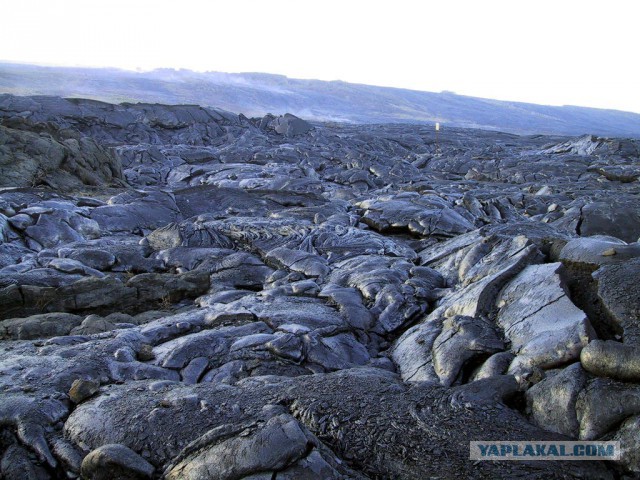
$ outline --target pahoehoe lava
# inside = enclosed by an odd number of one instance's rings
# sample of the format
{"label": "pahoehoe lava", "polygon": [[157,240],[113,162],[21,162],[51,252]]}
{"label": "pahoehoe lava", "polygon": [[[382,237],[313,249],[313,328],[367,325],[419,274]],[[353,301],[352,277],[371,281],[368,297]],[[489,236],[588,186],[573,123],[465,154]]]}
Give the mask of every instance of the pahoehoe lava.
{"label": "pahoehoe lava", "polygon": [[[253,118],[195,105],[111,104],[88,100],[0,95],[0,477],[8,479],[86,478],[91,479],[218,479],[619,478],[640,474],[640,244],[640,140],[595,137],[526,136],[446,127],[435,138],[433,126],[398,124],[362,125],[310,123],[292,115]],[[621,462],[469,461],[471,440],[570,440],[620,440],[623,446]]]}

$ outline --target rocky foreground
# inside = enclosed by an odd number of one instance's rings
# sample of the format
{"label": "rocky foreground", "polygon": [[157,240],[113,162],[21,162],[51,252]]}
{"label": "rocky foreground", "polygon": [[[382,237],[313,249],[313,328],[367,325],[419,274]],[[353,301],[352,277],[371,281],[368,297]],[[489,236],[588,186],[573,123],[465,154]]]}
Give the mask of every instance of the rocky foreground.
{"label": "rocky foreground", "polygon": [[[640,141],[588,137],[574,138],[515,135],[445,128],[436,140],[432,127],[399,125],[312,125],[291,115],[255,119],[197,106],[113,105],[86,100],[0,95],[0,332],[0,477],[10,479],[83,478],[249,479],[428,478],[620,478],[640,473]],[[470,440],[567,440],[620,439],[623,450],[622,462],[473,462],[468,460]]]}

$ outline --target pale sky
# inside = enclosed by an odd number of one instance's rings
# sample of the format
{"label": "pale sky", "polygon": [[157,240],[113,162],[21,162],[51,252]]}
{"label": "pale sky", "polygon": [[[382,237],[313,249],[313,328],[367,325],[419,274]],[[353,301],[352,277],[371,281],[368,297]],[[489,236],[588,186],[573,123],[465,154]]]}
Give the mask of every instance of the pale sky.
{"label": "pale sky", "polygon": [[167,67],[203,71],[280,73],[290,77],[345,81],[439,92],[446,89],[464,95],[556,105],[578,105],[640,112],[640,62],[637,55],[640,42],[640,2],[636,0],[581,1],[565,0],[392,0],[388,1],[332,0],[315,1],[307,0],[0,0],[0,61],[77,66],[108,66],[134,70]]}

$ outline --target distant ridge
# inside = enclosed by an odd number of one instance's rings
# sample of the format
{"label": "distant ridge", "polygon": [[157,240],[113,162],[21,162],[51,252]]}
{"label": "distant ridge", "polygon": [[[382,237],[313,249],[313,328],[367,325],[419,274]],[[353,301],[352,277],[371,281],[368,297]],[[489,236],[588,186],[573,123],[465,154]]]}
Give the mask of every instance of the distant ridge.
{"label": "distant ridge", "polygon": [[620,111],[571,106],[550,106],[468,97],[449,92],[436,93],[333,81],[291,79],[281,75],[246,73],[195,72],[187,70],[160,69],[149,72],[136,72],[106,68],[48,67],[0,62],[0,92],[18,95],[50,95],[89,98],[112,102],[154,102],[168,104],[196,104],[220,108],[250,116],[261,116],[267,113],[280,114],[289,112],[309,120],[360,123],[439,123],[450,126],[496,130],[520,134],[596,135],[640,138],[640,114]]}

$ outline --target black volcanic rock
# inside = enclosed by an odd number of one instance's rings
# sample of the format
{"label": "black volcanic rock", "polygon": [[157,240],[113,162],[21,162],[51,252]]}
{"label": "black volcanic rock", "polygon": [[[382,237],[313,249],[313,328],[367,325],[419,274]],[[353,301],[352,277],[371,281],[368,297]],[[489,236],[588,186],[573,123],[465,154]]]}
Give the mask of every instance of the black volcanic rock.
{"label": "black volcanic rock", "polygon": [[64,191],[70,188],[77,188],[83,185],[100,186],[113,184],[119,186],[124,186],[121,164],[118,158],[111,152],[96,143],[93,139],[82,136],[75,138],[71,136],[51,134],[45,132],[22,130],[25,126],[19,123],[20,129],[10,128],[0,125],[0,187],[29,187],[45,185],[57,190]]}
{"label": "black volcanic rock", "polygon": [[276,118],[271,122],[272,128],[278,133],[290,137],[306,133],[313,128],[309,123],[291,114],[286,114]]}
{"label": "black volcanic rock", "polygon": [[[436,147],[431,128],[419,125],[310,124],[292,116],[252,119],[211,108],[149,104],[112,105],[90,100],[3,96],[0,101],[0,128],[12,136],[0,152],[7,184],[0,192],[0,476],[42,478],[224,478],[535,478],[614,478],[638,472],[636,428],[639,411],[637,283],[637,178],[610,172],[631,171],[639,161],[634,141],[621,139],[519,136],[476,130],[443,128]],[[565,440],[621,438],[628,446],[620,463],[564,462],[562,471],[552,462],[470,462],[469,440]],[[29,164],[51,162],[50,180],[34,184]],[[122,174],[107,173],[113,165],[122,165]]]}
{"label": "black volcanic rock", "polygon": [[617,199],[615,198],[589,203],[584,206],[581,213],[580,233],[586,236],[601,235],[610,235],[630,243],[640,240],[640,199],[635,198],[625,199]]}

